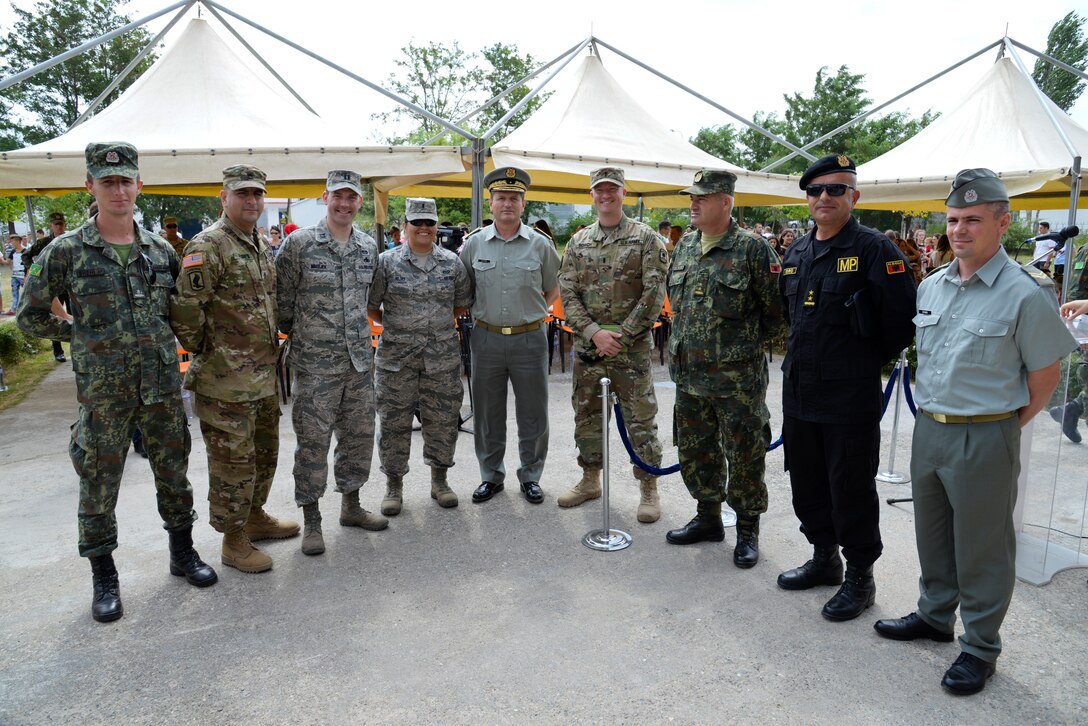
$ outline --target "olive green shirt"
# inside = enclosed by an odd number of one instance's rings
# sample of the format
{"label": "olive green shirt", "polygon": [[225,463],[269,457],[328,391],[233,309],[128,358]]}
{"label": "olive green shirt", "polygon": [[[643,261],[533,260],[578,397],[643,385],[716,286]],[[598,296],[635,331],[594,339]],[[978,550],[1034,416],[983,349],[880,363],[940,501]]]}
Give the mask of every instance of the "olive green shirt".
{"label": "olive green shirt", "polygon": [[522,222],[518,232],[511,240],[505,240],[499,235],[494,224],[471,233],[466,240],[460,256],[474,287],[473,317],[495,326],[518,326],[542,320],[547,314],[544,292],[556,289],[558,281],[559,258],[552,241]]}

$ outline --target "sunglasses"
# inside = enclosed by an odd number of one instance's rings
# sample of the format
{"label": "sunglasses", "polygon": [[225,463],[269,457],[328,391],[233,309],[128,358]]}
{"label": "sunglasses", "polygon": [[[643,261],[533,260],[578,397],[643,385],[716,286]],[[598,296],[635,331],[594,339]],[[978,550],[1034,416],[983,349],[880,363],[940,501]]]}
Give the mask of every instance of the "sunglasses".
{"label": "sunglasses", "polygon": [[175,229],[179,226],[175,224],[169,224],[164,226],[167,228],[170,229]]}
{"label": "sunglasses", "polygon": [[811,184],[806,187],[806,194],[810,197],[819,197],[825,190],[830,197],[840,197],[844,195],[847,189],[854,189],[854,187],[846,184],[836,183],[832,184]]}
{"label": "sunglasses", "polygon": [[436,226],[437,223],[433,220],[422,220],[412,220],[408,223],[417,227],[431,227]]}

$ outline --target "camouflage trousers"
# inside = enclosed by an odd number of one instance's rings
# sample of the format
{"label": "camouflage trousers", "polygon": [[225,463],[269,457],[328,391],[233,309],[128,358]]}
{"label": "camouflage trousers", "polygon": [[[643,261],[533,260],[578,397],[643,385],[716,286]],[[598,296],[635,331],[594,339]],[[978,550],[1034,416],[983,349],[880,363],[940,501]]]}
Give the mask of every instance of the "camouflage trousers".
{"label": "camouflage trousers", "polygon": [[403,476],[408,472],[413,418],[418,406],[422,429],[424,463],[431,467],[448,468],[454,466],[454,456],[458,435],[459,415],[464,396],[459,369],[459,359],[444,360],[437,369],[433,360],[428,370],[423,353],[390,360],[379,357],[376,362],[377,410],[381,426],[378,438],[379,457],[382,471],[389,476]]}
{"label": "camouflage trousers", "polygon": [[280,412],[277,396],[273,395],[254,401],[228,402],[194,393],[194,411],[198,417],[207,452],[209,471],[209,521],[215,530],[226,533],[240,530],[249,518],[250,509],[263,507],[267,500],[277,466],[279,443],[279,424]]}
{"label": "camouflage trousers", "polygon": [[118,533],[115,512],[121,480],[134,429],[138,426],[142,432],[156,488],[158,510],[167,531],[189,528],[197,518],[193,505],[193,493],[187,474],[191,440],[180,393],[164,401],[132,408],[80,406],[79,420],[72,426],[70,456],[80,480],[79,531],[79,555],[86,557],[106,555],[116,549]]}
{"label": "camouflage trousers", "polygon": [[359,490],[369,478],[374,442],[375,393],[371,369],[359,373],[351,365],[344,372],[314,374],[295,369],[293,395],[292,422],[297,441],[294,462],[295,499],[298,507],[316,503],[326,491],[328,475],[328,454],[333,434],[337,437],[334,458],[335,491],[343,493]]}
{"label": "camouflage trousers", "polygon": [[765,403],[765,390],[726,397],[706,397],[694,395],[677,388],[674,412],[674,439],[678,448],[682,477],[692,497],[699,501],[714,502],[726,501],[742,520],[753,520],[768,509],[768,494],[764,477],[766,452],[771,440],[768,410]]}
{"label": "camouflage trousers", "polygon": [[[596,363],[588,364],[575,357],[573,376],[572,402],[575,420],[574,438],[579,451],[578,464],[584,468],[602,468],[601,390],[600,379],[607,376],[611,381],[610,390],[617,395],[632,445],[639,457],[650,466],[661,467],[662,445],[659,438],[656,416],[658,410],[650,366],[650,351],[619,354]],[[632,467],[635,479],[646,480],[656,477],[635,465]]]}
{"label": "camouflage trousers", "polygon": [[1079,401],[1084,410],[1080,417],[1088,420],[1088,351],[1082,348],[1078,353],[1078,358],[1076,362],[1076,375],[1081,387],[1080,391],[1074,400]]}

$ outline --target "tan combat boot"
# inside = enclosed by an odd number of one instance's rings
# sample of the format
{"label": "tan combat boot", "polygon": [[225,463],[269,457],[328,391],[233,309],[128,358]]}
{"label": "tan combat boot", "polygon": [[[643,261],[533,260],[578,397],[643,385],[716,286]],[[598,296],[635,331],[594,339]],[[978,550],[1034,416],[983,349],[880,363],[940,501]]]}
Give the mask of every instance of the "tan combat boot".
{"label": "tan combat boot", "polygon": [[389,516],[395,516],[401,512],[402,506],[402,487],[403,485],[401,477],[387,476],[387,489],[385,497],[381,504],[381,514]]}
{"label": "tan combat boot", "polygon": [[339,521],[342,526],[354,526],[373,531],[383,530],[388,527],[388,519],[378,514],[372,513],[362,508],[359,501],[359,489],[343,494],[342,506]]}
{"label": "tan combat boot", "polygon": [[284,519],[280,520],[268,514],[261,508],[252,508],[244,528],[245,533],[251,542],[267,539],[280,539],[292,537],[298,535],[300,531],[299,525],[296,521]]}
{"label": "tan combat boot", "polygon": [[431,467],[431,497],[436,500],[441,507],[446,508],[452,508],[458,506],[458,500],[457,496],[448,485],[447,478],[447,469],[439,467]]}
{"label": "tan combat boot", "polygon": [[589,468],[583,467],[583,474],[581,479],[574,487],[559,495],[557,501],[559,506],[564,508],[575,507],[587,501],[599,498],[601,494],[600,475],[602,471],[598,468]]}
{"label": "tan combat boot", "polygon": [[272,559],[253,545],[245,530],[241,529],[224,534],[221,560],[223,564],[247,573],[258,573],[270,570],[273,564]]}
{"label": "tan combat boot", "polygon": [[318,503],[303,506],[305,530],[301,545],[301,549],[304,554],[312,556],[322,554],[325,550],[321,527],[322,519]]}
{"label": "tan combat boot", "polygon": [[645,480],[639,480],[641,495],[640,503],[637,510],[637,518],[639,522],[648,523],[656,522],[660,517],[660,503],[657,488],[657,478],[652,478]]}

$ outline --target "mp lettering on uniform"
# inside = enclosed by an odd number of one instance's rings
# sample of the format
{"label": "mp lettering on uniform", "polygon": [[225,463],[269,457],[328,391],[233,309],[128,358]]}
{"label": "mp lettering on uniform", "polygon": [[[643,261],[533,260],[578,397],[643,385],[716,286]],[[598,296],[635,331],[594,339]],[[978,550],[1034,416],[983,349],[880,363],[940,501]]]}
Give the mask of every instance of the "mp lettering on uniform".
{"label": "mp lettering on uniform", "polygon": [[856,272],[859,268],[859,258],[855,256],[852,257],[838,258],[838,266],[837,270],[839,273],[850,272]]}

